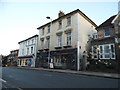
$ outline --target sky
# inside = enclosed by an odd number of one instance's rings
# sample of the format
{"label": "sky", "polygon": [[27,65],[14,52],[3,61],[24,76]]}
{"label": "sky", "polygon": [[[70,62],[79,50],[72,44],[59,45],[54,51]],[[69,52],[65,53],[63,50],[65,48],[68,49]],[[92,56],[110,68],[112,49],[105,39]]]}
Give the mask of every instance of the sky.
{"label": "sky", "polygon": [[37,34],[39,34],[37,28],[51,21],[47,19],[46,20],[46,16],[50,16],[52,19],[53,20],[57,18],[58,18],[58,12],[61,10],[66,14],[77,9],[81,10],[84,14],[85,14],[94,22],[98,25],[99,25],[111,16],[112,16],[118,13],[118,2],[116,1],[111,1],[109,2],[104,0],[104,2],[94,2],[96,1],[89,2],[85,1],[87,2],[80,1],[82,2],[76,0],[69,2],[71,1],[63,0],[59,0],[59,2],[42,0],[43,1],[29,0],[0,0],[0,54],[5,55],[11,54],[10,53],[11,50],[19,49],[19,45],[18,42],[19,42]]}

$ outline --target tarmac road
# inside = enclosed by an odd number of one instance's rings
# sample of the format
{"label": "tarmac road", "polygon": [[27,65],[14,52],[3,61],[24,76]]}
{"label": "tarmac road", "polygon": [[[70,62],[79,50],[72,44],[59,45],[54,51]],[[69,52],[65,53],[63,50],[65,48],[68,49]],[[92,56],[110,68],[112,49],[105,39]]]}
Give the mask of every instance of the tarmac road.
{"label": "tarmac road", "polygon": [[2,80],[1,78],[2,83],[2,87],[5,88],[17,88],[18,90],[22,90],[22,88],[118,88],[118,79],[110,78],[99,77],[91,76],[82,75],[66,73],[52,72],[40,70],[25,69],[21,69],[13,67],[3,67],[2,70]]}

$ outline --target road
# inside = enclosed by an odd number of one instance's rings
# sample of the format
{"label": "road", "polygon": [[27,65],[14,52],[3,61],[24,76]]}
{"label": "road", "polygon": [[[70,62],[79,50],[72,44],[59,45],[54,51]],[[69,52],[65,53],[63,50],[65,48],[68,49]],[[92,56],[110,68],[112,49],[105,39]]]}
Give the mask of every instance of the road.
{"label": "road", "polygon": [[2,84],[3,88],[17,88],[18,90],[22,90],[22,88],[118,88],[118,79],[116,79],[100,77],[91,76],[81,75],[66,73],[52,72],[40,70],[23,69],[21,69],[13,67],[3,67],[2,70]]}

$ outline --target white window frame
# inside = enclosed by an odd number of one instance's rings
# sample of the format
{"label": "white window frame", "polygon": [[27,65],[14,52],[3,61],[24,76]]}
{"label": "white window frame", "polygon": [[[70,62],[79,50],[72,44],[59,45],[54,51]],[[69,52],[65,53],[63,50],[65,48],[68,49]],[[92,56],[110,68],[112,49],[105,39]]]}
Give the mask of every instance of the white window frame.
{"label": "white window frame", "polygon": [[98,39],[98,35],[97,34],[93,34],[93,39]]}
{"label": "white window frame", "polygon": [[62,47],[62,34],[59,34],[58,37],[58,47]]}
{"label": "white window frame", "polygon": [[71,45],[71,32],[67,32],[69,33],[66,33],[67,42],[66,43],[67,45]]}
{"label": "white window frame", "polygon": [[34,39],[32,39],[32,44],[34,44]]}
{"label": "white window frame", "polygon": [[68,16],[67,19],[67,26],[70,26],[71,24],[71,16]]}
{"label": "white window frame", "polygon": [[[113,44],[103,44],[105,45],[99,45],[99,49],[100,47],[101,46],[102,48],[103,53],[102,51],[102,54],[100,51],[99,57],[101,59],[113,59],[117,58],[115,56],[115,45]],[[105,53],[104,47],[106,46],[109,46],[109,51],[110,49],[109,53]],[[113,54],[111,51],[111,45],[113,45],[114,49],[114,50]],[[109,58],[105,58],[105,55],[110,55]],[[112,57],[112,53],[114,56],[114,58]],[[102,56],[102,58],[100,56],[101,54]]]}

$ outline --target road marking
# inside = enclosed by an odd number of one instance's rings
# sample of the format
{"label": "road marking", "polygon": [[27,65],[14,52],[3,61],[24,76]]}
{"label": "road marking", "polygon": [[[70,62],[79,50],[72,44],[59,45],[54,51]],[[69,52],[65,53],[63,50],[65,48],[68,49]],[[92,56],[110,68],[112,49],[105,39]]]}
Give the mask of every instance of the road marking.
{"label": "road marking", "polygon": [[6,87],[3,83],[2,86],[3,88],[7,88],[7,85]]}
{"label": "road marking", "polygon": [[6,83],[7,81],[4,80],[0,78],[0,81],[2,81]]}
{"label": "road marking", "polygon": [[16,89],[21,90],[22,90],[24,89],[18,88]]}

